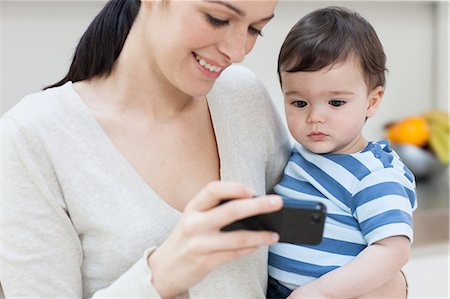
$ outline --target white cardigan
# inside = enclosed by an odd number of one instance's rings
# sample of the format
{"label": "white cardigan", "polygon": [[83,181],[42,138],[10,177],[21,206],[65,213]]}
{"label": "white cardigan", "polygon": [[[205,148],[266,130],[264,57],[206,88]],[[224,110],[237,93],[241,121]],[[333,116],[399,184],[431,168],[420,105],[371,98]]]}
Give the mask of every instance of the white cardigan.
{"label": "white cardigan", "polygon": [[[7,297],[59,298],[112,297],[131,298],[159,298],[150,283],[151,274],[146,262],[147,249],[160,245],[180,219],[181,213],[170,206],[151,189],[114,146],[69,82],[63,86],[28,96],[2,116],[2,220],[1,283]],[[240,181],[252,187],[260,194],[269,192],[279,179],[290,152],[290,142],[286,131],[265,89],[249,70],[235,66],[225,71],[207,96],[221,160],[221,180]],[[262,248],[255,253],[219,267],[189,291],[190,298],[264,298],[267,280],[267,248]]]}

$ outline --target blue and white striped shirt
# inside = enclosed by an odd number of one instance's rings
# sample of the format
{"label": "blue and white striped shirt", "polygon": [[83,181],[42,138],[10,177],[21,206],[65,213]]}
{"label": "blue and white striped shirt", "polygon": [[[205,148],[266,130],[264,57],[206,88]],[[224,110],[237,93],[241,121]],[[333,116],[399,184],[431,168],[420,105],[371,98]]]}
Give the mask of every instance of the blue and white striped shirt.
{"label": "blue and white striped shirt", "polygon": [[396,153],[391,150],[388,141],[372,142],[361,152],[353,154],[315,154],[296,143],[293,152],[285,169],[283,179],[273,188],[276,193],[289,199],[318,201],[326,205],[327,211],[323,239],[319,245],[306,245],[302,246],[284,243],[279,243],[269,247],[269,275],[290,288],[302,285],[349,262],[370,244],[388,237],[400,235],[408,236],[412,243],[413,237],[412,211],[417,207],[414,176],[401,161]]}

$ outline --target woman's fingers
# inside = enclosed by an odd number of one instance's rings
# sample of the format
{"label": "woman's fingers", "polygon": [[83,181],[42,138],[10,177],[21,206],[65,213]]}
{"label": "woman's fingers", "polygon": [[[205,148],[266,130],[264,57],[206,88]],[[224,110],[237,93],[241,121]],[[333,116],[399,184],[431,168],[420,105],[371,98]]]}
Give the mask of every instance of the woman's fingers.
{"label": "woman's fingers", "polygon": [[[187,204],[182,218],[172,233],[149,258],[148,262],[153,274],[152,282],[158,291],[170,297],[190,288],[217,266],[255,251],[262,245],[274,244],[278,239],[278,234],[265,231],[247,231],[221,232],[220,228],[237,220],[259,214],[268,213],[281,209],[283,200],[277,196],[265,196],[258,198],[252,198],[256,193],[242,184],[230,182],[212,182],[204,188]],[[225,199],[235,199],[221,205],[218,204]]]}
{"label": "woman's fingers", "polygon": [[192,217],[186,217],[184,222],[183,231],[186,235],[191,235],[195,233],[216,230],[218,230],[223,227],[238,220],[257,215],[274,212],[282,208],[282,199],[278,196],[272,195],[255,198],[231,200],[228,202],[201,213],[197,213],[190,215]]}
{"label": "woman's fingers", "polygon": [[181,234],[176,228],[169,238],[156,250],[149,257],[148,262],[153,274],[152,282],[155,288],[163,295],[171,297],[184,291],[199,281],[206,275],[215,268],[220,265],[256,251],[262,244],[270,244],[276,241],[272,233],[266,232],[258,232],[240,231],[223,233],[218,231],[199,234],[187,238]]}
{"label": "woman's fingers", "polygon": [[193,210],[198,211],[205,211],[210,209],[218,205],[222,200],[227,199],[243,198],[247,198],[251,197],[255,195],[255,191],[247,187],[240,183],[232,182],[215,181],[210,183],[206,186],[186,205],[185,212],[188,212]]}
{"label": "woman's fingers", "polygon": [[259,231],[237,230],[239,231],[223,232],[216,232],[204,235],[191,241],[189,245],[192,252],[197,252],[201,254],[211,254],[219,252],[224,252],[241,251],[250,248],[256,248],[262,245],[268,245],[276,243],[278,241],[279,237],[277,233],[265,231]]}
{"label": "woman's fingers", "polygon": [[239,199],[230,201],[220,206],[205,213],[205,217],[208,217],[212,220],[209,222],[215,224],[214,229],[219,229],[238,220],[261,214],[265,214],[274,212],[279,210],[283,207],[283,202],[280,196],[276,195],[268,195],[255,198],[245,199]]}
{"label": "woman's fingers", "polygon": [[205,260],[205,264],[204,267],[210,271],[214,269],[218,266],[223,264],[237,259],[241,257],[252,253],[258,250],[260,248],[258,247],[250,247],[252,248],[247,248],[239,250],[233,251],[223,251],[214,253],[210,255],[209,255],[207,260]]}
{"label": "woman's fingers", "polygon": [[192,252],[196,252],[197,259],[196,264],[205,271],[208,272],[220,265],[230,261],[235,260],[241,257],[252,253],[259,249],[261,245],[269,245],[278,242],[278,234],[267,232],[235,231],[223,233],[218,232],[213,235],[205,236],[206,238],[199,239],[190,244]]}

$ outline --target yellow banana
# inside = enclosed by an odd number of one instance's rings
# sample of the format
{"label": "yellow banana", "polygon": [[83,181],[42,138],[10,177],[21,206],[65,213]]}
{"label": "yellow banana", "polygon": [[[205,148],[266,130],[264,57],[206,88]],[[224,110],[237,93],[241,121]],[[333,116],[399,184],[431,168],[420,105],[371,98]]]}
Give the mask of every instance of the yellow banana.
{"label": "yellow banana", "polygon": [[450,130],[450,114],[447,112],[443,110],[437,109],[432,109],[422,114],[425,118],[430,124],[431,125],[438,124],[448,133]]}
{"label": "yellow banana", "polygon": [[445,130],[441,123],[435,122],[436,123],[431,123],[430,130],[429,144],[431,148],[440,162],[445,165],[448,165],[450,160],[450,139],[448,130]]}

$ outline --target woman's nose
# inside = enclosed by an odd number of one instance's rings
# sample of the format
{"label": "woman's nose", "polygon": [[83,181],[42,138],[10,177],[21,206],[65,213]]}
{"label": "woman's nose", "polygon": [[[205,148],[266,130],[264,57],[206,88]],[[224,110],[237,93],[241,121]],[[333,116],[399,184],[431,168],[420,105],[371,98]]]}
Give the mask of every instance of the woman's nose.
{"label": "woman's nose", "polygon": [[219,51],[223,53],[227,58],[230,63],[237,63],[242,62],[244,58],[248,51],[247,51],[249,39],[247,33],[248,32],[231,31],[227,34],[219,45]]}

